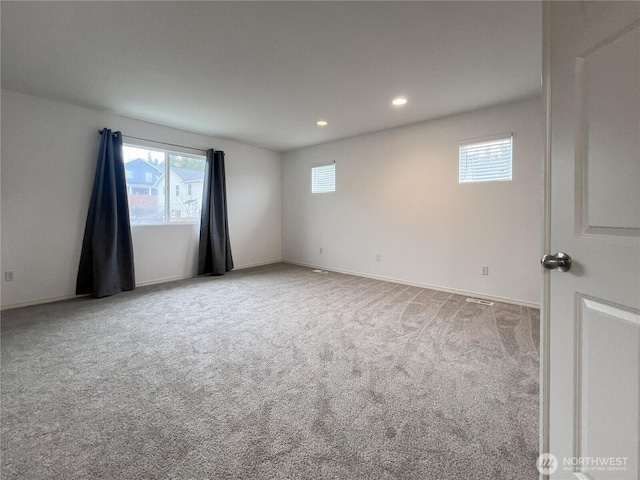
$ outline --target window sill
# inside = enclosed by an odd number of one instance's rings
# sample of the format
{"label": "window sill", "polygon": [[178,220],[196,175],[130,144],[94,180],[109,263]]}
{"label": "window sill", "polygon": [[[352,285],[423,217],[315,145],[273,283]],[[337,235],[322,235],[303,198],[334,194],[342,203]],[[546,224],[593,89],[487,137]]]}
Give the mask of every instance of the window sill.
{"label": "window sill", "polygon": [[159,223],[139,224],[131,224],[131,228],[150,227],[174,226],[189,226],[198,225],[201,223],[198,221],[186,221],[184,222]]}

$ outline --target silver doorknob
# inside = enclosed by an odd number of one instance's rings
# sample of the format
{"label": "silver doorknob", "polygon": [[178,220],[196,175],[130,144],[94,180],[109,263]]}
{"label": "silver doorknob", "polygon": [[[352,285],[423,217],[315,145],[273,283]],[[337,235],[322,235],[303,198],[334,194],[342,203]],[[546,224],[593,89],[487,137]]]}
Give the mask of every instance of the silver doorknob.
{"label": "silver doorknob", "polygon": [[570,270],[572,262],[571,258],[567,253],[560,252],[553,255],[544,255],[541,260],[541,263],[544,268],[552,270],[556,269],[561,272],[565,272]]}

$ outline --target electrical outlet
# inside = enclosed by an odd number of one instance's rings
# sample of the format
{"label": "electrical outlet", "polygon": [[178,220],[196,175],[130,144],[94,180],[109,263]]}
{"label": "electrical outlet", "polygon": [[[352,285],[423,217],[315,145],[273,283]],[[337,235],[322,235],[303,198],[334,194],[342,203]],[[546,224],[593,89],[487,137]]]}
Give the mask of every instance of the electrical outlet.
{"label": "electrical outlet", "polygon": [[381,255],[382,254],[378,253],[376,255],[376,261],[380,261],[381,259]]}
{"label": "electrical outlet", "polygon": [[483,265],[482,268],[482,275],[488,275],[489,273],[489,267],[487,265]]}
{"label": "electrical outlet", "polygon": [[319,249],[319,253],[322,254],[323,254],[323,249],[321,246]]}
{"label": "electrical outlet", "polygon": [[12,271],[5,271],[4,273],[4,277],[6,282],[10,282],[14,281],[14,272]]}

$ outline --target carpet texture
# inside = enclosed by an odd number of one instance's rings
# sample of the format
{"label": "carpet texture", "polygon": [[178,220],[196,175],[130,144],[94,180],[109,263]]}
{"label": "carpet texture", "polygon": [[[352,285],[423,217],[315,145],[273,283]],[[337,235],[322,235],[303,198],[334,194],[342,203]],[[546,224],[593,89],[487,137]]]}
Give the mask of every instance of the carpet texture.
{"label": "carpet texture", "polygon": [[450,479],[537,480],[539,323],[538,310],[505,304],[486,306],[464,302],[466,297],[337,273],[319,274],[298,266],[278,264],[227,274],[141,288],[104,299],[86,298],[7,311],[2,313],[2,479]]}

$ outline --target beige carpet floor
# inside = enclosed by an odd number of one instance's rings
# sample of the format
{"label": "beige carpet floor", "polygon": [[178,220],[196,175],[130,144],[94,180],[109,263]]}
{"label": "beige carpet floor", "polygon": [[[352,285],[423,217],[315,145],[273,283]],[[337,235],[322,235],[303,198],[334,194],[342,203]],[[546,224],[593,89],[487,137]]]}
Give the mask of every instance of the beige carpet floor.
{"label": "beige carpet floor", "polygon": [[148,287],[102,299],[86,298],[7,311],[2,313],[1,440],[2,479],[438,479],[537,480],[539,323],[538,310],[505,304],[486,306],[469,303],[461,296],[337,273],[319,274],[295,265],[275,265]]}

